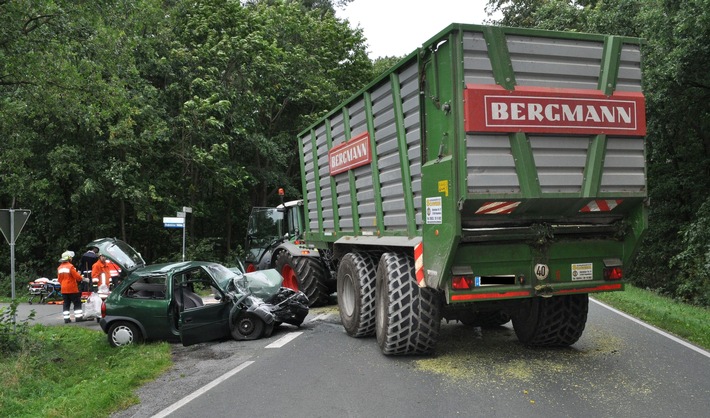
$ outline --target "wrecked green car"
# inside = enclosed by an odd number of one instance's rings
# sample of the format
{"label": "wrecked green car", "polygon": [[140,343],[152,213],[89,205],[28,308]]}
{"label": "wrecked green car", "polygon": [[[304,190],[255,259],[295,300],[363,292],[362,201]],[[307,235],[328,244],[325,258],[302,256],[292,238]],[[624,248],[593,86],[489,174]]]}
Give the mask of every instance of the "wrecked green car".
{"label": "wrecked green car", "polygon": [[185,346],[208,341],[232,337],[236,340],[251,340],[270,336],[274,328],[282,323],[300,326],[308,313],[308,300],[304,293],[280,286],[284,278],[275,270],[267,270],[244,274],[240,268],[229,268],[214,262],[190,261],[147,265],[139,253],[123,241],[112,238],[104,238],[91,242],[87,247],[96,247],[121,268],[120,282],[102,304],[99,324],[108,337],[108,342],[115,347],[151,340],[180,341]]}

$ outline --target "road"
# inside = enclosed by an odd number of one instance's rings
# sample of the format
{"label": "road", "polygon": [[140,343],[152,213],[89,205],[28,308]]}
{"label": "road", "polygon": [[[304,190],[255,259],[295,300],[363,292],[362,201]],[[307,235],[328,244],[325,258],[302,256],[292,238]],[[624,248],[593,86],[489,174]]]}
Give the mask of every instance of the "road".
{"label": "road", "polygon": [[[142,403],[111,417],[115,418],[160,416],[179,417],[209,416],[312,417],[454,417],[465,416],[498,417],[707,417],[710,400],[710,353],[675,341],[595,303],[591,303],[586,331],[579,342],[567,349],[528,349],[518,343],[510,324],[493,330],[483,330],[452,323],[442,325],[442,336],[435,355],[430,357],[386,357],[380,353],[374,339],[354,339],[347,336],[340,325],[336,307],[315,309],[301,328],[282,326],[268,339],[247,342],[225,341],[186,347],[173,345],[175,368],[138,391]],[[83,323],[70,326],[97,326]],[[55,307],[60,318],[61,307]]]}
{"label": "road", "polygon": [[[707,417],[710,395],[710,358],[707,352],[693,350],[592,302],[586,331],[578,343],[568,349],[528,349],[519,344],[510,325],[493,330],[482,330],[455,324],[444,325],[436,355],[429,358],[407,357],[386,357],[380,354],[374,339],[352,339],[344,333],[335,309],[319,314],[300,330],[285,327],[269,339],[244,343],[230,341],[176,349],[179,372],[141,393],[142,404],[116,417],[168,416],[173,417],[216,416],[373,417],[454,417],[458,416],[507,417],[567,416],[606,417]],[[216,367],[211,379],[230,373],[219,382],[190,398],[197,391],[210,383],[188,389],[182,386],[196,368]],[[265,348],[286,334],[303,332],[281,348]],[[171,406],[164,403],[170,399],[179,403]]]}

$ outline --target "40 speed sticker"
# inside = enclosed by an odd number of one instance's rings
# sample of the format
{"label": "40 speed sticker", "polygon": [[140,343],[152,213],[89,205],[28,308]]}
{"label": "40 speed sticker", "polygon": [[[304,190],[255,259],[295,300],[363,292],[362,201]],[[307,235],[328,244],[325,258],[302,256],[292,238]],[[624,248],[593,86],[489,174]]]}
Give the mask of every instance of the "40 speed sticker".
{"label": "40 speed sticker", "polygon": [[593,280],[593,270],[592,263],[582,263],[578,264],[572,264],[571,269],[572,281],[589,281]]}

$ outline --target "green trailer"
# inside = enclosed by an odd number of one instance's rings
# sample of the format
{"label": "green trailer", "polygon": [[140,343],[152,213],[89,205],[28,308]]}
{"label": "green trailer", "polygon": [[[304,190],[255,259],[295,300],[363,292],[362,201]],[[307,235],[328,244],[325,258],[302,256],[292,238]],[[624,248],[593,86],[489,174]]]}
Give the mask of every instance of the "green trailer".
{"label": "green trailer", "polygon": [[355,337],[375,336],[384,355],[429,354],[435,349],[442,319],[455,320],[474,326],[499,326],[511,320],[518,339],[529,346],[568,346],[578,341],[585,327],[589,293],[624,290],[623,268],[629,264],[647,227],[647,202],[645,140],[645,103],[641,88],[641,40],[627,37],[460,24],[452,24],[298,136],[303,192],[303,254],[317,255],[337,280],[337,295],[342,322],[348,334]]}

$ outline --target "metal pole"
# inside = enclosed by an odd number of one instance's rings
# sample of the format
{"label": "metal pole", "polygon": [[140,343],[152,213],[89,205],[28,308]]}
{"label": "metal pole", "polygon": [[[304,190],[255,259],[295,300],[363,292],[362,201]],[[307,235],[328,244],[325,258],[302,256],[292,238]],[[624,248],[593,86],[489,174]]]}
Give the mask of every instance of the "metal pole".
{"label": "metal pole", "polygon": [[14,209],[9,209],[10,219],[10,237],[11,269],[11,297],[13,301],[15,298],[15,245],[14,222]]}
{"label": "metal pole", "polygon": [[[9,239],[10,247],[11,276],[11,297],[14,302],[15,298],[15,245],[14,222],[14,209],[9,209],[10,221],[10,241]],[[15,331],[16,321],[16,311],[13,314],[13,332]]]}
{"label": "metal pole", "polygon": [[183,223],[183,227],[182,246],[182,260],[184,263],[185,259],[185,254],[186,234],[186,216]]}

